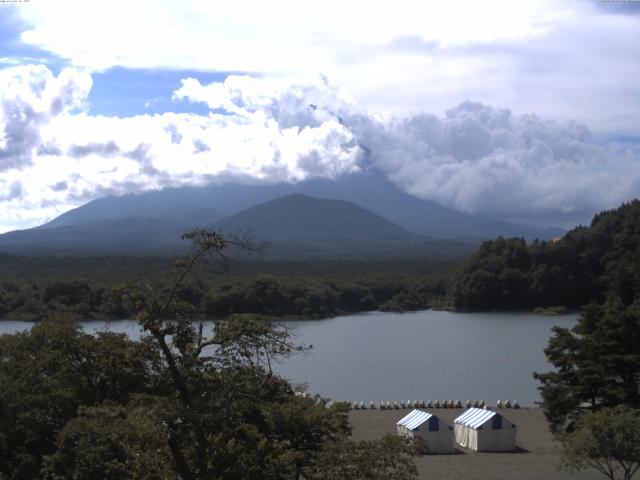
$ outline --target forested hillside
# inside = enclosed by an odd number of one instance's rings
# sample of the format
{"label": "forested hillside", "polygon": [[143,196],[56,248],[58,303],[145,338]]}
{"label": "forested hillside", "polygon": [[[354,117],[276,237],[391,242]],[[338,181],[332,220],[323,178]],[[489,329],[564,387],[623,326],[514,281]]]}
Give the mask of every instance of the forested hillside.
{"label": "forested hillside", "polygon": [[[389,262],[236,262],[224,276],[213,265],[200,265],[194,271],[194,278],[184,284],[177,293],[177,299],[189,308],[194,318],[221,318],[234,313],[258,313],[280,317],[317,318],[333,316],[338,314],[371,310],[389,310],[398,311],[423,309],[442,305],[446,297],[446,287],[457,264],[437,261]],[[36,320],[63,313],[77,319],[120,319],[133,317],[132,305],[127,300],[128,290],[135,285],[147,285],[162,291],[168,289],[172,278],[169,259],[132,257],[90,257],[86,258],[24,257],[0,255],[0,319]]]}
{"label": "forested hillside", "polygon": [[457,309],[470,310],[505,309],[524,309],[553,306],[577,307],[592,301],[602,301],[607,290],[614,287],[624,296],[631,297],[640,285],[640,200],[635,200],[612,210],[603,212],[595,216],[590,226],[575,228],[557,241],[527,243],[522,239],[515,238],[509,239],[501,238],[483,243],[476,253],[458,270],[449,290],[450,301]]}

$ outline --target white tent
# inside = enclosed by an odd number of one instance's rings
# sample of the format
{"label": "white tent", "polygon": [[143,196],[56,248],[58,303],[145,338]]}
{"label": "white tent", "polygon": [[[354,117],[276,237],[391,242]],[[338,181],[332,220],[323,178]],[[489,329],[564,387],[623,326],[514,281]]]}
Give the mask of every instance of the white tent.
{"label": "white tent", "polygon": [[463,447],[478,451],[510,451],[515,449],[516,441],[516,426],[511,423],[498,413],[493,411],[476,408],[470,408],[454,420],[454,430],[456,442]]}
{"label": "white tent", "polygon": [[440,421],[438,417],[428,412],[418,410],[414,410],[397,422],[397,426],[398,434],[414,438],[419,437],[423,438],[426,442],[429,448],[430,453],[452,453],[454,449],[453,442],[453,431],[451,427],[445,423]]}

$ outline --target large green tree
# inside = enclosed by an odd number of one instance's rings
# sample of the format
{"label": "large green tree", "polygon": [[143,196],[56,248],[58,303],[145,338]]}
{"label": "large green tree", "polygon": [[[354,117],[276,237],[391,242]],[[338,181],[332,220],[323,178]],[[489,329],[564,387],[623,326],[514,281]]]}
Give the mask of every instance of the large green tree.
{"label": "large green tree", "polygon": [[157,421],[146,406],[144,399],[138,399],[125,406],[114,404],[104,404],[93,407],[80,407],[77,416],[67,422],[58,434],[54,453],[45,458],[43,476],[52,480],[74,479],[91,480],[118,480],[122,479],[151,480],[177,479],[170,462],[162,424]]}
{"label": "large green tree", "polygon": [[640,469],[640,410],[623,407],[605,408],[597,412],[590,413],[582,417],[578,422],[574,431],[560,436],[563,447],[562,459],[564,468],[570,471],[578,471],[588,468],[592,468],[598,471],[611,480],[631,480]]}
{"label": "large green tree", "polygon": [[557,432],[570,427],[585,409],[595,411],[602,407],[625,405],[640,409],[640,306],[638,302],[626,304],[616,293],[612,293],[604,304],[591,304],[584,308],[581,316],[574,329],[556,328],[545,352],[556,371],[533,374],[541,383],[542,406],[553,430]]}
{"label": "large green tree", "polygon": [[94,336],[83,333],[78,325],[62,318],[38,323],[29,332],[0,336],[0,447],[0,471],[10,478],[36,478],[41,467],[43,456],[54,452],[56,435],[67,421],[75,417],[80,406],[109,401],[124,403],[134,394],[154,391],[153,376],[149,374],[159,358],[155,352],[146,348],[144,344],[130,341],[123,335],[104,333]]}

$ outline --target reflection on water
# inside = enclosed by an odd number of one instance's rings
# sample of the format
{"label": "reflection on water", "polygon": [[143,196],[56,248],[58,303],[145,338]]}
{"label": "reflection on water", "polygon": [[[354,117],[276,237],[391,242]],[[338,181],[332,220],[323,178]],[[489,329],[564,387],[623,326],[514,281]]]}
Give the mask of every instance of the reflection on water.
{"label": "reflection on water", "polygon": [[[317,321],[291,321],[286,323],[294,327],[298,343],[314,345],[309,353],[296,355],[274,368],[295,383],[307,383],[311,392],[338,400],[344,400],[483,399],[493,405],[497,399],[517,400],[524,405],[531,405],[540,398],[531,372],[550,370],[542,349],[546,347],[553,325],[572,327],[578,316],[546,317],[520,313],[462,313],[422,311],[402,314],[373,312]],[[88,321],[82,323],[87,332],[106,330],[125,333],[132,338],[140,338],[140,328],[134,321]],[[30,328],[30,323],[1,321],[0,333],[9,333]]]}

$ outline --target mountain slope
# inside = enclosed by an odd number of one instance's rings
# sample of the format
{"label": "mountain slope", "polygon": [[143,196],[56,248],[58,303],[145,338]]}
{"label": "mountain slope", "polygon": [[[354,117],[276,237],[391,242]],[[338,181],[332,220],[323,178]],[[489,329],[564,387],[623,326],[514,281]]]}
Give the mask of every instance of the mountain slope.
{"label": "mountain slope", "polygon": [[375,239],[382,240],[414,240],[418,237],[387,220],[353,203],[341,200],[319,199],[301,194],[292,194],[250,208],[217,222],[215,226],[224,232],[230,232],[247,229],[251,230],[258,236],[289,243],[302,240],[308,241],[357,239],[363,241]]}
{"label": "mountain slope", "polygon": [[71,210],[40,226],[41,229],[57,228],[74,225],[91,224],[103,221],[130,218],[146,218],[181,223],[212,224],[226,215],[219,210],[208,207],[206,196],[196,194],[201,192],[196,189],[194,196],[182,195],[179,189],[168,189],[161,191],[154,191],[139,195],[126,195],[119,197],[106,197],[92,201],[81,207]]}
{"label": "mountain slope", "polygon": [[[406,231],[397,225],[351,202],[315,198],[300,194],[292,194],[247,209],[213,224],[207,221],[210,210],[194,211],[179,221],[136,217],[118,218],[51,227],[12,232],[0,236],[0,251],[15,253],[62,254],[72,255],[103,254],[170,255],[187,248],[188,244],[179,240],[183,232],[197,226],[212,226],[230,236],[249,231],[255,240],[269,243],[267,254],[271,259],[353,259],[429,257],[439,256],[460,257],[469,255],[475,245],[460,242],[435,240]],[[242,251],[234,254],[243,256]]]}
{"label": "mountain slope", "polygon": [[173,251],[181,247],[180,236],[187,229],[185,223],[147,218],[129,217],[129,218],[113,219],[96,222],[50,228],[40,228],[10,232],[0,236],[0,251],[13,253],[66,254],[122,253],[133,254],[158,253]]}
{"label": "mountain slope", "polygon": [[448,240],[436,240],[409,232],[384,218],[351,202],[329,199],[320,199],[301,194],[291,194],[250,208],[217,222],[214,227],[228,235],[247,232],[256,240],[268,242],[267,255],[273,259],[350,259],[434,257],[467,257],[476,245]]}
{"label": "mountain slope", "polygon": [[547,239],[565,233],[558,229],[541,229],[518,225],[490,218],[466,214],[442,206],[437,203],[411,196],[396,186],[380,173],[346,175],[337,181],[315,180],[299,185],[300,190],[310,195],[347,200],[358,204],[388,219],[409,231],[438,238],[466,238],[485,239],[497,236],[512,236]]}
{"label": "mountain slope", "polygon": [[438,238],[466,238],[487,239],[502,235],[546,239],[563,234],[558,230],[547,230],[521,226],[493,219],[464,214],[441,206],[436,203],[416,198],[399,189],[382,174],[373,172],[347,175],[335,180],[319,179],[294,184],[284,183],[273,185],[245,184],[232,183],[219,185],[215,184],[204,187],[188,187],[149,192],[138,195],[129,195],[99,199],[63,214],[40,228],[48,228],[94,222],[100,220],[133,216],[171,220],[175,220],[177,211],[188,211],[207,207],[231,215],[259,204],[293,193],[299,193],[322,198],[329,198],[353,202],[383,217],[409,231]]}

